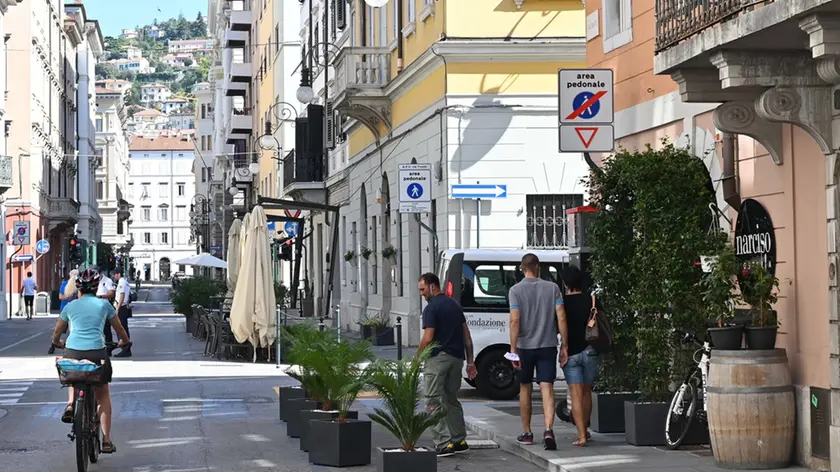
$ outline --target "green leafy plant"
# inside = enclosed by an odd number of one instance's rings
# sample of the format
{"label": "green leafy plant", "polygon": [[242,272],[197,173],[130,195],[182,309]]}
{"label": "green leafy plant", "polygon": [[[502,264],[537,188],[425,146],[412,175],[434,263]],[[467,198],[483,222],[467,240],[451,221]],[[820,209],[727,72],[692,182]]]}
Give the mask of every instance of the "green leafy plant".
{"label": "green leafy plant", "polygon": [[340,341],[333,339],[320,347],[321,352],[313,355],[304,362],[322,378],[325,392],[322,409],[328,411],[334,409],[338,411],[338,421],[346,421],[348,413],[359,394],[368,384],[369,370],[360,366],[363,362],[370,361],[374,358],[370,345],[367,341]]}
{"label": "green leafy plant", "polygon": [[359,322],[360,325],[373,328],[379,328],[388,327],[390,322],[389,317],[385,316],[381,313],[377,313],[373,314],[367,314],[363,315]]}
{"label": "green leafy plant", "polygon": [[395,248],[391,245],[387,245],[382,249],[381,253],[384,259],[395,259],[397,253]]}
{"label": "green leafy plant", "polygon": [[289,300],[290,293],[288,287],[278,281],[274,281],[274,290],[275,294],[276,304],[282,308],[287,308]]}
{"label": "green leafy plant", "polygon": [[704,306],[708,311],[708,318],[717,320],[718,327],[722,327],[729,321],[734,318],[734,310],[740,298],[737,293],[736,276],[740,263],[731,244],[725,244],[710,262],[710,272],[704,273],[698,285],[703,295]]}
{"label": "green leafy plant", "polygon": [[709,230],[714,220],[709,208],[714,199],[708,173],[702,160],[664,140],[658,150],[648,146],[636,152],[622,150],[605,160],[603,167],[590,175],[588,185],[593,205],[599,209],[586,235],[593,250],[591,265],[593,278],[600,289],[601,302],[609,309],[614,336],[613,351],[603,362],[598,390],[612,392],[639,391],[645,401],[662,401],[668,397],[671,378],[687,367],[674,361],[675,347],[670,333],[673,328],[695,333],[705,330],[706,314],[702,292],[696,289],[703,273],[694,263],[701,255],[717,253],[722,243],[719,236]]}
{"label": "green leafy plant", "polygon": [[368,260],[373,253],[374,251],[371,249],[365,246],[361,246],[360,250],[361,254],[361,255],[364,259]]}
{"label": "green leafy plant", "polygon": [[348,250],[344,255],[344,260],[347,262],[351,262],[356,256],[355,252],[352,250]]}
{"label": "green leafy plant", "polygon": [[446,411],[439,409],[431,411],[419,408],[421,375],[423,363],[430,358],[433,346],[428,346],[413,359],[398,361],[381,360],[374,364],[372,370],[371,383],[382,398],[385,408],[374,408],[374,412],[368,415],[371,420],[381,425],[394,435],[405,451],[414,451],[418,440],[427,429],[437,424]]}
{"label": "green leafy plant", "polygon": [[762,327],[771,326],[779,324],[772,307],[778,300],[779,281],[764,265],[758,262],[750,261],[743,265],[739,283],[744,301],[750,305],[754,326]]}
{"label": "green leafy plant", "polygon": [[227,290],[226,281],[203,277],[193,277],[181,280],[178,287],[169,290],[169,297],[175,312],[188,316],[192,316],[192,305],[195,304],[209,309],[214,302],[214,297],[219,297],[224,295]]}

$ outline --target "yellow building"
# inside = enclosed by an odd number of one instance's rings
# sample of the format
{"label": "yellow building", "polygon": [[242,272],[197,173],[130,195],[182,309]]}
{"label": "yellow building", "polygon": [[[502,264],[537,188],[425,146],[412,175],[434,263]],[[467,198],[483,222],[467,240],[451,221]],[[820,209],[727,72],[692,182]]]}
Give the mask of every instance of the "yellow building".
{"label": "yellow building", "polygon": [[252,14],[254,27],[252,36],[255,40],[251,48],[251,62],[253,74],[252,91],[253,128],[254,130],[251,151],[258,154],[259,172],[255,179],[255,185],[259,196],[276,197],[278,191],[276,183],[277,169],[277,162],[273,159],[275,151],[262,149],[259,145],[259,137],[264,134],[265,123],[274,102],[274,59],[275,44],[277,40],[275,36],[274,3],[282,0],[254,0]]}
{"label": "yellow building", "polygon": [[[580,181],[588,169],[581,155],[558,153],[557,106],[557,69],[585,66],[585,24],[583,4],[575,0],[390,0],[382,8],[372,8],[363,0],[351,0],[331,14],[326,33],[323,22],[323,2],[301,5],[302,42],[309,43],[308,7],[314,11],[312,34],[322,51],[325,33],[330,43],[329,95],[325,100],[323,68],[316,67],[313,85],[317,104],[327,104],[326,143],[333,148],[327,157],[325,182],[320,187],[298,182],[284,186],[286,196],[317,201],[319,190],[329,204],[341,206],[336,267],[330,304],[341,306],[341,327],[357,330],[360,317],[378,314],[393,319],[401,315],[411,344],[419,340],[421,300],[414,283],[421,273],[436,270],[439,251],[455,248],[556,248],[565,246],[564,208],[582,204],[584,189]],[[431,207],[416,220],[413,214],[400,213],[399,165],[415,162],[432,166]],[[324,312],[325,278],[329,277],[326,253],[335,223],[316,216],[311,222],[313,237],[308,265],[316,312]],[[506,192],[482,200],[450,198],[452,184],[506,185]],[[351,251],[354,256],[348,263],[343,256]]]}

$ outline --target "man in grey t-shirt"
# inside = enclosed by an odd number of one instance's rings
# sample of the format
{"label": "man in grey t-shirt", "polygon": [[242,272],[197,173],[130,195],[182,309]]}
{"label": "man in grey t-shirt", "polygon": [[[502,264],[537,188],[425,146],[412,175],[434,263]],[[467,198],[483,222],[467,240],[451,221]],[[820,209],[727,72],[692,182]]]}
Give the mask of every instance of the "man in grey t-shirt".
{"label": "man in grey t-shirt", "polygon": [[[521,259],[521,269],[525,278],[509,289],[510,315],[510,339],[511,353],[516,354],[520,360],[513,363],[520,372],[520,409],[523,431],[516,440],[522,444],[533,444],[533,434],[531,430],[531,395],[535,369],[540,388],[545,419],[544,446],[546,450],[556,450],[556,444],[553,429],[555,411],[553,385],[556,377],[557,361],[558,331],[564,340],[567,339],[567,326],[563,298],[558,284],[540,278],[540,264],[537,256],[529,253]],[[562,367],[565,363],[567,358],[566,342],[560,348],[559,360]]]}

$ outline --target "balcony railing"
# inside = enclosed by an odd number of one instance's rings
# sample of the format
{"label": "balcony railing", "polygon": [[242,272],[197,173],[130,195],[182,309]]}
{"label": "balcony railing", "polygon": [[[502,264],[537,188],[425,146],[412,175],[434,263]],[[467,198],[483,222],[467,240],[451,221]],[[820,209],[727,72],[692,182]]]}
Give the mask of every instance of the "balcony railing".
{"label": "balcony railing", "polygon": [[774,1],[772,0],[757,1],[739,0],[656,0],[656,35],[655,46],[656,52],[666,49],[695,34],[713,25],[727,20],[745,10],[751,10]]}
{"label": "balcony railing", "polygon": [[0,156],[0,193],[2,193],[13,186],[13,177],[12,156]]}
{"label": "balcony railing", "polygon": [[283,179],[284,189],[295,183],[314,182],[321,182],[324,180],[323,173],[323,166],[320,160],[307,159],[296,156],[295,151],[293,150],[287,154],[284,161],[283,170]]}
{"label": "balcony railing", "polygon": [[340,93],[351,89],[381,90],[390,81],[390,51],[385,47],[347,47],[340,52],[336,61],[336,92]]}

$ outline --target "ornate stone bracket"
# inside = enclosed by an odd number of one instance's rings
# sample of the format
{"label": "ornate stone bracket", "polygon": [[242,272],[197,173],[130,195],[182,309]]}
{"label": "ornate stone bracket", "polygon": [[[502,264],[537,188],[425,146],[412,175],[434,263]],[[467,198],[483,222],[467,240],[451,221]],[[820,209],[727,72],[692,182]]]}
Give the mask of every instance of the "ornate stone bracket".
{"label": "ornate stone bracket", "polygon": [[772,122],[759,116],[756,111],[754,102],[741,100],[726,102],[713,111],[713,120],[716,128],[724,132],[745,135],[757,140],[767,149],[775,163],[779,165],[783,164],[782,141],[782,124],[778,122]]}
{"label": "ornate stone bracket", "polygon": [[381,122],[386,128],[386,134],[390,133],[392,129],[389,110],[385,107],[377,107],[360,103],[353,103],[348,106],[342,107],[338,110],[347,116],[357,120],[361,123],[377,138],[381,138],[382,134],[378,126]]}
{"label": "ornate stone bracket", "polygon": [[829,85],[822,87],[776,87],[766,91],[756,100],[756,110],[761,117],[771,121],[789,123],[800,127],[812,136],[825,154],[829,154],[833,152],[831,107],[826,105],[832,103],[832,89]]}

